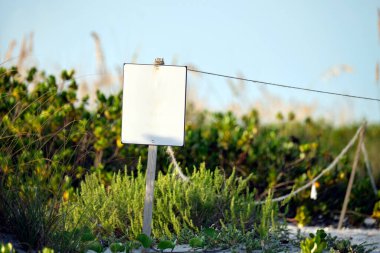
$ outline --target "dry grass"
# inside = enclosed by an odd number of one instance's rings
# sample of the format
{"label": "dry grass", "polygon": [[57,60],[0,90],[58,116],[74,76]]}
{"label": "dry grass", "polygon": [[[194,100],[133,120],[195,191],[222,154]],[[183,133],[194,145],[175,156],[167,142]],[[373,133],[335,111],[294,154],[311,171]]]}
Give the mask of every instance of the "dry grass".
{"label": "dry grass", "polygon": [[339,64],[341,65],[336,65],[329,68],[322,76],[322,80],[327,81],[340,76],[345,73],[350,73],[350,74],[354,72],[354,68],[351,66],[347,64]]}
{"label": "dry grass", "polygon": [[[254,107],[259,111],[263,122],[272,122],[276,121],[276,115],[279,111],[286,116],[289,112],[295,112],[298,120],[303,120],[309,117],[322,117],[327,121],[335,122],[339,125],[351,122],[354,118],[352,105],[343,103],[334,110],[324,110],[318,102],[314,101],[304,103],[294,100],[287,101],[264,87],[259,87],[258,91],[260,94],[259,98],[254,101],[248,95],[246,83],[243,81],[238,81],[226,80],[229,89],[233,98],[226,108],[240,115]],[[123,82],[123,70],[120,66],[112,73],[106,65],[106,58],[103,50],[100,36],[95,31],[90,34],[95,44],[96,73],[89,78],[85,78],[79,83],[78,98],[82,98],[87,95],[89,96],[89,106],[93,108],[96,98],[96,91],[100,90],[106,94],[115,93],[121,90]],[[188,86],[187,99],[193,110],[198,111],[203,110],[208,108],[208,97],[200,96],[198,90],[197,83],[203,77],[199,74],[192,72],[191,75],[194,78]],[[33,32],[22,40],[19,53],[17,57],[17,66],[21,73],[25,74],[27,69],[33,66],[31,61],[33,52]],[[346,63],[330,67],[322,76],[322,80],[329,80],[345,73],[353,73],[354,68]],[[11,60],[17,44],[15,41],[11,41],[5,56],[4,61]],[[137,48],[128,62],[137,62],[140,52],[140,48]],[[380,66],[377,62],[375,73],[376,82],[380,83]],[[174,56],[171,63],[178,64],[178,56]],[[188,63],[187,66],[192,69],[198,69],[194,64]],[[208,88],[217,95],[217,87]],[[379,10],[379,37],[380,35],[380,8]],[[243,73],[237,73],[237,77],[244,77]],[[225,94],[221,94],[217,99],[223,99]],[[320,112],[323,111],[323,116]]]}

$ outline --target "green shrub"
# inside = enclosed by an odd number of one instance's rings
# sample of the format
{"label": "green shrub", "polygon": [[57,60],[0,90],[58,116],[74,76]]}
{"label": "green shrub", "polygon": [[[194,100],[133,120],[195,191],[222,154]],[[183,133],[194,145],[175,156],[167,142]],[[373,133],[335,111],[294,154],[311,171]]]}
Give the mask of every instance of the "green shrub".
{"label": "green shrub", "polygon": [[[16,206],[9,197],[16,190],[31,192],[36,186],[44,197],[45,205],[52,207],[51,200],[59,205],[59,200],[72,201],[76,190],[86,173],[96,173],[103,183],[110,185],[114,174],[127,165],[132,174],[137,175],[137,165],[140,156],[142,164],[146,164],[147,151],[145,146],[131,145],[123,145],[120,141],[122,92],[107,97],[101,92],[97,92],[94,106],[89,108],[87,96],[80,100],[76,97],[78,86],[74,71],[63,71],[59,78],[33,68],[24,76],[18,73],[17,68],[0,68],[0,190],[0,199],[0,219],[10,225],[14,217],[8,216],[5,203]],[[296,121],[296,116],[290,113],[287,121],[282,116],[277,124],[261,124],[259,113],[254,109],[239,117],[231,112],[219,113],[203,111],[199,112],[193,111],[188,105],[185,140],[186,146],[173,148],[178,162],[191,173],[204,162],[210,170],[218,168],[228,177],[234,173],[246,179],[250,192],[255,192],[258,199],[264,199],[269,189],[273,189],[274,197],[289,193],[294,183],[296,188],[303,185],[328,165],[354,134],[358,125],[335,127],[322,121],[314,121],[309,119],[304,122]],[[288,216],[297,216],[297,209],[302,206],[302,213],[312,217],[318,214],[330,216],[329,210],[339,210],[341,207],[352,163],[353,151],[350,151],[334,170],[327,174],[318,181],[318,201],[311,200],[309,191],[304,191],[293,198],[290,203]],[[172,215],[177,213],[176,206],[167,209],[172,211],[164,214],[161,223],[171,220],[168,229],[163,224],[164,235],[171,231],[179,231],[178,224],[185,224],[190,228],[209,225],[220,217],[220,213],[212,214],[210,218],[203,214],[209,210],[209,206],[198,203],[196,199],[211,189],[207,188],[204,192],[194,193],[193,200],[201,216],[189,220],[189,214],[183,213],[179,221]],[[369,182],[363,178],[363,171],[359,171],[352,193],[349,209],[371,215],[375,203],[380,200],[369,191]],[[380,161],[377,150],[380,143],[380,125],[369,125],[366,134],[366,143],[374,173],[379,175]],[[163,148],[158,148],[157,170],[167,174],[170,162]],[[244,222],[253,223],[245,218],[245,214],[231,211],[228,215],[234,224]],[[97,230],[113,231],[116,214],[112,214]],[[136,219],[118,227],[132,229],[134,234],[141,221],[141,217],[136,214]],[[227,204],[232,209],[237,209],[239,204],[232,201]],[[34,204],[30,201],[22,204],[26,207]],[[115,234],[124,234],[126,231],[114,231]],[[133,213],[128,209],[121,212],[128,214]],[[212,195],[206,198],[210,203]],[[49,210],[46,206],[40,210]],[[306,216],[305,223],[310,221]],[[239,224],[242,228],[247,224]],[[166,190],[164,183],[162,191]],[[162,194],[159,188],[157,194]],[[335,193],[332,199],[331,191]],[[166,203],[166,197],[161,202]]]}
{"label": "green shrub", "polygon": [[[194,169],[189,182],[180,181],[173,173],[165,174],[159,173],[156,181],[155,190],[152,234],[155,238],[170,237],[174,234],[178,236],[185,227],[197,231],[202,227],[207,227],[212,225],[219,226],[223,223],[227,223],[243,229],[253,224],[254,204],[254,194],[249,190],[248,183],[251,177],[244,179],[235,176],[235,172],[226,179],[218,170],[212,171],[206,169],[202,164],[199,169]],[[109,186],[105,186],[97,174],[88,175],[81,185],[74,200],[65,204],[63,210],[72,209],[69,218],[73,224],[87,225],[100,234],[109,236],[126,235],[130,238],[134,238],[142,231],[142,216],[145,186],[145,178],[140,165],[136,176],[127,175],[127,172],[115,174]]]}
{"label": "green shrub", "polygon": [[12,188],[5,188],[0,195],[0,200],[3,210],[4,224],[7,231],[16,235],[18,239],[26,250],[41,249],[42,247],[52,243],[53,235],[59,230],[63,228],[62,224],[64,221],[59,212],[59,205],[61,200],[51,196],[51,194],[47,188],[38,186],[39,181],[35,181],[35,186],[18,184],[12,185]]}
{"label": "green shrub", "polygon": [[63,192],[71,186],[71,179],[72,168],[69,164],[72,158],[75,157],[70,136],[74,136],[73,132],[79,132],[80,123],[72,127],[71,123],[78,121],[82,117],[80,108],[76,109],[74,103],[76,98],[75,91],[71,86],[75,84],[75,80],[70,80],[71,84],[67,91],[58,92],[57,84],[54,77],[41,75],[42,81],[36,82],[34,88],[28,88],[37,72],[36,68],[30,69],[26,83],[14,68],[9,72],[0,67],[0,92],[2,100],[0,107],[0,115],[1,119],[0,128],[0,213],[7,231],[16,234],[18,238],[26,249],[39,249],[50,242],[50,237],[60,225],[59,206]]}

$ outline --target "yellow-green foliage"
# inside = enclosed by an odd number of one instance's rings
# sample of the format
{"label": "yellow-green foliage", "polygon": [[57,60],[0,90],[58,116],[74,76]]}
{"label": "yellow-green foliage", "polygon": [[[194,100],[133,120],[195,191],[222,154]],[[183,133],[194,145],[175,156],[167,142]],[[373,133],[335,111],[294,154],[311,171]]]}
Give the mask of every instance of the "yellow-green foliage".
{"label": "yellow-green foliage", "polygon": [[[24,188],[38,186],[41,191],[56,199],[69,200],[86,173],[99,172],[99,176],[109,184],[113,174],[125,165],[134,170],[139,156],[145,164],[147,157],[146,147],[139,145],[123,145],[120,141],[122,92],[107,97],[98,90],[94,104],[89,111],[88,97],[77,98],[78,84],[73,71],[62,71],[61,76],[48,75],[34,68],[29,70],[26,77],[17,72],[17,68],[5,68],[0,66],[0,190],[0,215],[6,216],[7,204],[14,199],[6,199],[6,191],[25,193]],[[290,113],[287,121],[280,113],[278,122],[271,124],[261,124],[259,113],[253,108],[244,115],[238,116],[231,112],[196,112],[188,103],[186,120],[185,147],[173,147],[178,163],[190,170],[205,161],[209,169],[222,168],[228,177],[235,166],[238,174],[245,177],[253,173],[250,189],[262,199],[269,188],[275,189],[274,198],[289,193],[291,186],[300,187],[320,173],[341,150],[355,133],[357,125],[334,127],[324,122],[308,119],[304,122],[297,121],[295,113]],[[332,172],[324,175],[318,182],[318,201],[310,199],[309,189],[292,198],[289,208],[289,215],[295,217],[298,207],[304,206],[305,215],[314,216],[318,215],[331,216],[330,210],[340,209],[343,200],[354,153],[353,148]],[[349,208],[357,213],[371,214],[375,204],[380,199],[372,193],[370,182],[366,178],[362,161],[358,164],[361,169],[353,187]],[[365,141],[377,184],[379,183],[380,159],[377,152],[380,142],[380,126],[372,124],[367,128]],[[157,170],[166,172],[170,162],[163,148],[158,148]],[[233,201],[230,208],[236,208]],[[232,215],[231,219],[241,219]]]}
{"label": "yellow-green foliage", "polygon": [[[179,235],[182,229],[187,228],[196,231],[202,226],[206,227],[214,224],[218,226],[222,223],[228,223],[237,226],[248,226],[254,210],[253,199],[253,193],[249,191],[248,186],[250,176],[244,179],[236,177],[234,173],[226,179],[218,170],[212,171],[206,169],[203,164],[198,169],[194,169],[189,182],[185,182],[178,178],[172,173],[165,174],[159,172],[155,186],[155,190],[152,234],[156,238],[175,235]],[[70,226],[89,226],[95,231],[103,235],[114,236],[126,235],[132,239],[142,231],[142,217],[145,187],[145,177],[140,165],[136,176],[129,176],[127,172],[115,174],[109,186],[104,186],[101,182],[99,175],[95,174],[88,175],[78,191],[75,201],[66,203],[63,209],[70,210],[68,219]]]}
{"label": "yellow-green foliage", "polygon": [[3,244],[5,243],[0,243],[0,252],[3,253],[14,253],[15,251],[12,244],[11,243]]}
{"label": "yellow-green foliage", "polygon": [[327,243],[326,239],[327,235],[324,230],[320,229],[318,229],[315,235],[311,233],[310,232],[309,238],[305,238],[304,240],[300,242],[301,252],[302,253],[322,253],[327,247]]}

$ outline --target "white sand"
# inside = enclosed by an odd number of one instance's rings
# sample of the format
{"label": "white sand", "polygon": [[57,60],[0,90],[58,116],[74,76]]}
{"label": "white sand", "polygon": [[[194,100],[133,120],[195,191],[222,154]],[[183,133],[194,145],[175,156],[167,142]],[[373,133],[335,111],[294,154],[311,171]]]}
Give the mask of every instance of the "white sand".
{"label": "white sand", "polygon": [[[328,233],[339,238],[350,239],[353,244],[362,244],[360,243],[375,244],[372,246],[377,248],[372,252],[380,253],[380,229],[358,229],[360,228],[350,229],[344,228],[341,230],[331,227],[322,227],[326,233]],[[319,229],[321,229],[321,227],[303,227],[300,232],[306,235],[310,233],[315,233]],[[297,227],[293,225],[289,225],[288,227],[293,234],[297,234]]]}

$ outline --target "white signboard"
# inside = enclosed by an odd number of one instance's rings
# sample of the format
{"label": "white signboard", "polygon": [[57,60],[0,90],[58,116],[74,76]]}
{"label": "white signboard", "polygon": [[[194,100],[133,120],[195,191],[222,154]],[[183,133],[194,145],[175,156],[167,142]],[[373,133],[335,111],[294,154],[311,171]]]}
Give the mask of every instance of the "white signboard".
{"label": "white signboard", "polygon": [[187,71],[186,67],[165,65],[156,65],[124,64],[124,71],[123,96],[122,121],[122,143],[155,145],[184,146],[185,109],[186,97],[186,78]]}

